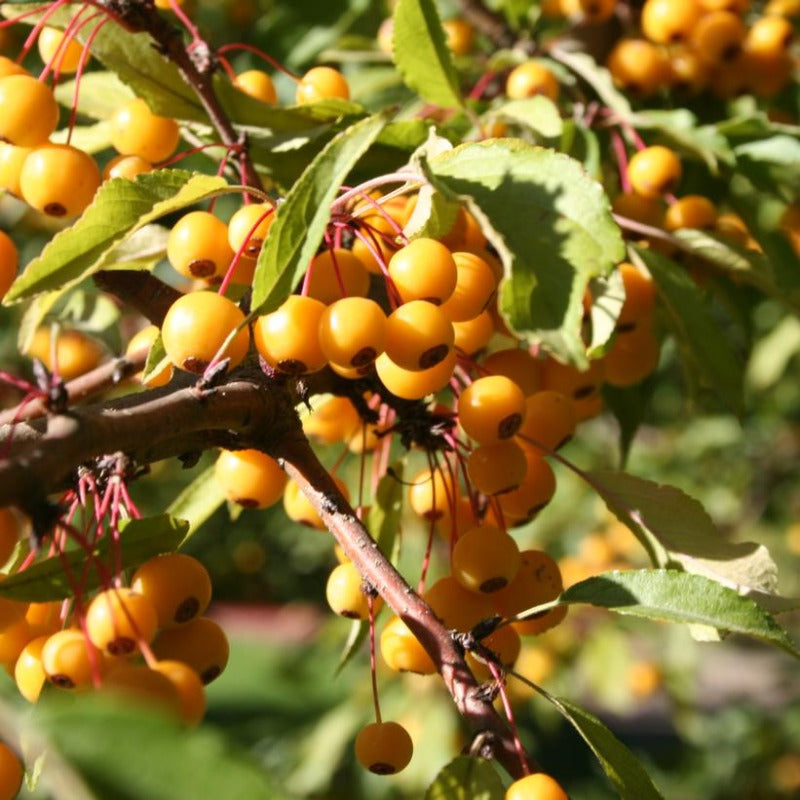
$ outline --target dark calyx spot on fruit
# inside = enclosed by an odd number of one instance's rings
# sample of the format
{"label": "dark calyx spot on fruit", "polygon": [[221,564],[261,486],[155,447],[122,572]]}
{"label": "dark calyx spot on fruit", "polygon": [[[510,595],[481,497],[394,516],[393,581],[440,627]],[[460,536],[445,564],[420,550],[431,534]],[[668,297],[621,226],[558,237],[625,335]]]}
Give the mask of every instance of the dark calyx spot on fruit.
{"label": "dark calyx spot on fruit", "polygon": [[67,210],[65,206],[54,201],[53,203],[49,203],[44,206],[43,211],[46,215],[56,217],[62,217],[67,216]]}
{"label": "dark calyx spot on fruit", "polygon": [[361,619],[360,615],[355,611],[344,609],[339,612],[340,615],[347,618],[357,620]]}
{"label": "dark calyx spot on fruit", "polygon": [[630,332],[636,329],[636,322],[628,322],[616,326],[616,332],[619,334]]}
{"label": "dark calyx spot on fruit", "polygon": [[502,439],[510,438],[512,436],[518,431],[522,423],[522,415],[518,413],[514,413],[504,418],[498,425],[498,436]]}
{"label": "dark calyx spot on fruit", "polygon": [[440,344],[428,349],[421,354],[419,361],[419,365],[421,369],[428,369],[440,363],[447,355],[449,350],[448,346],[444,344]]}
{"label": "dark calyx spot on fruit", "polygon": [[722,52],[721,57],[723,61],[733,61],[739,54],[741,50],[741,46],[739,42],[728,45]]}
{"label": "dark calyx spot on fruit", "polygon": [[222,671],[219,665],[212,665],[200,674],[201,680],[204,685],[208,684],[218,677]]}
{"label": "dark calyx spot on fruit", "polygon": [[351,366],[356,368],[365,366],[373,362],[378,355],[376,350],[371,347],[364,347],[353,356],[351,360]]}
{"label": "dark calyx spot on fruit", "polygon": [[479,587],[480,591],[484,593],[491,593],[499,590],[505,587],[508,583],[507,578],[500,576],[499,576],[485,580]]}
{"label": "dark calyx spot on fruit", "polygon": [[297,359],[285,359],[278,361],[277,368],[282,372],[289,375],[301,375],[307,372],[307,366],[301,361]]}
{"label": "dark calyx spot on fruit", "polygon": [[183,361],[182,368],[187,371],[199,374],[203,373],[210,363],[207,360],[198,358],[193,356],[190,356]]}
{"label": "dark calyx spot on fruit", "polygon": [[116,656],[127,655],[135,651],[136,647],[136,643],[134,639],[127,637],[118,637],[107,645],[107,650],[109,654]]}
{"label": "dark calyx spot on fruit", "polygon": [[174,622],[179,623],[185,623],[192,619],[198,614],[200,607],[199,600],[192,596],[182,601],[178,606],[173,617]]}
{"label": "dark calyx spot on fruit", "polygon": [[579,387],[578,387],[573,391],[572,395],[574,399],[578,400],[587,398],[595,394],[598,388],[597,385],[591,384]]}
{"label": "dark calyx spot on fruit", "polygon": [[49,679],[51,683],[60,688],[67,689],[75,688],[75,684],[69,676],[62,674],[51,675]]}
{"label": "dark calyx spot on fruit", "polygon": [[200,278],[205,278],[213,275],[216,271],[216,266],[213,261],[206,259],[197,259],[192,261],[188,265],[188,270],[193,277]]}
{"label": "dark calyx spot on fruit", "polygon": [[244,250],[245,255],[251,257],[255,257],[259,254],[263,244],[263,239],[257,238],[250,238],[247,243]]}
{"label": "dark calyx spot on fruit", "polygon": [[244,508],[250,508],[254,509],[259,507],[259,503],[257,500],[250,498],[237,498],[233,501]]}
{"label": "dark calyx spot on fruit", "polygon": [[396,767],[390,763],[384,762],[377,762],[369,765],[369,771],[379,775],[388,775],[396,773]]}

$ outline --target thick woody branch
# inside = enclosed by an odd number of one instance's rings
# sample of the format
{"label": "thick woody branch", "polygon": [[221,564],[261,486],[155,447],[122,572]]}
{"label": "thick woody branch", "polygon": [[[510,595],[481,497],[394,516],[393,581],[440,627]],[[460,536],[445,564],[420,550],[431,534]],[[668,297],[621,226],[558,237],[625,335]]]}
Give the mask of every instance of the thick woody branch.
{"label": "thick woody branch", "polygon": [[0,460],[0,506],[18,505],[39,519],[48,493],[67,487],[74,479],[77,468],[111,452],[123,452],[136,463],[145,464],[171,456],[186,456],[217,446],[232,448],[258,447],[279,459],[290,476],[297,482],[357,568],[415,634],[436,665],[458,709],[475,735],[481,735],[494,755],[513,776],[520,776],[522,768],[509,730],[466,666],[463,650],[422,599],[412,589],[376,545],[317,458],[303,432],[294,408],[295,398],[288,384],[267,377],[251,367],[237,369],[224,384],[203,390],[182,374],[170,386],[98,404],[72,409],[64,413],[0,429],[0,439],[8,441],[5,460]]}
{"label": "thick woody branch", "polygon": [[69,485],[78,467],[110,452],[123,451],[138,464],[148,464],[163,458],[198,453],[215,446],[250,447],[273,436],[278,437],[286,430],[287,421],[295,417],[289,393],[279,385],[260,379],[256,373],[239,370],[226,383],[210,389],[199,389],[193,385],[180,386],[181,378],[163,388],[105,402],[71,409],[64,413],[0,429],[0,440],[4,441],[5,460],[0,461],[0,507],[14,504],[29,508],[44,499],[47,494]]}
{"label": "thick woody branch", "polygon": [[458,709],[475,737],[481,735],[486,738],[489,750],[513,777],[522,777],[523,770],[510,730],[500,717],[466,665],[463,650],[456,644],[452,632],[447,629],[381,552],[327,472],[317,459],[302,431],[298,429],[277,442],[272,454],[280,460],[286,472],[298,483],[344,551],[362,575],[379,593],[396,614],[400,616],[431,657]]}

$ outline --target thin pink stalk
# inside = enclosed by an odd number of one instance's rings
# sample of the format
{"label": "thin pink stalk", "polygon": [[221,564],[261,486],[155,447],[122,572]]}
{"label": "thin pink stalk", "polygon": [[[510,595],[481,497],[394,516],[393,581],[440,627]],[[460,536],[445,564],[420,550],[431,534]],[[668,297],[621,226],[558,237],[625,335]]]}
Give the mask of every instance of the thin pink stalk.
{"label": "thin pink stalk", "polygon": [[300,77],[292,72],[270,55],[256,47],[245,43],[229,43],[217,49],[216,53],[218,57],[227,52],[241,50],[249,52],[257,56],[272,66],[292,79],[299,82]]}
{"label": "thin pink stalk", "polygon": [[618,131],[614,130],[611,133],[611,143],[618,169],[620,184],[623,193],[630,194],[632,190],[631,183],[628,174],[628,156],[622,136]]}
{"label": "thin pink stalk", "polygon": [[172,11],[178,19],[184,26],[187,30],[192,38],[192,44],[203,41],[198,28],[194,24],[178,3],[174,0],[169,0],[170,6]]}
{"label": "thin pink stalk", "polygon": [[[66,4],[69,0],[57,0],[52,5],[39,7],[32,12],[28,12],[17,17],[12,21],[16,22],[38,13],[42,13],[41,19],[36,22],[24,43],[16,59],[16,63],[21,64],[25,57],[35,44],[42,29],[53,14],[62,6]],[[43,80],[42,75],[39,80]]]}
{"label": "thin pink stalk", "polygon": [[380,723],[382,722],[377,681],[375,634],[375,619],[374,598],[371,592],[367,596],[369,620],[370,669],[373,700],[376,722]]}
{"label": "thin pink stalk", "polygon": [[512,707],[509,701],[505,687],[505,677],[500,672],[496,665],[487,660],[487,665],[497,685],[503,707],[511,729],[515,748],[519,757],[524,775],[530,775],[531,771],[526,752],[521,742],[518,729],[515,720]]}
{"label": "thin pink stalk", "polygon": [[[95,39],[105,24],[110,21],[110,18],[106,17],[95,26],[84,45],[79,62],[75,77],[73,98],[70,115],[67,140],[67,144],[70,143],[77,117],[77,113],[80,85],[86,64],[90,56],[90,48]],[[86,20],[87,23],[101,15],[102,14],[98,13],[93,15]]]}

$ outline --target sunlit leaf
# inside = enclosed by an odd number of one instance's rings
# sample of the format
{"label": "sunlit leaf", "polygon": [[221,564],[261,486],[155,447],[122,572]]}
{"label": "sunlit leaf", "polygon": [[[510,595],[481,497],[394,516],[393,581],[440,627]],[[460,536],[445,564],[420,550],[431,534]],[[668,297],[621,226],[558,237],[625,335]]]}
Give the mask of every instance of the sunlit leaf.
{"label": "sunlit leaf", "polygon": [[594,715],[564,699],[550,693],[540,687],[536,687],[537,691],[554,706],[577,731],[594,753],[603,769],[623,800],[664,800],[663,796],[657,788],[644,768],[631,751]]}
{"label": "sunlit leaf", "polygon": [[266,313],[272,311],[286,298],[305,272],[322,239],[331,214],[330,207],[346,177],[386,124],[388,114],[379,114],[356,123],[336,136],[311,162],[279,206],[264,247],[259,257],[254,278],[252,306],[253,313]]}
{"label": "sunlit leaf", "polygon": [[114,251],[123,241],[162,216],[224,193],[238,191],[228,186],[223,178],[174,170],[161,170],[137,176],[136,180],[116,179],[104,183],[99,189],[92,203],[73,225],[57,234],[20,275],[4,298],[5,303],[14,303],[52,290],[68,288],[109,263],[120,263]]}
{"label": "sunlit leaf", "polygon": [[499,252],[507,274],[500,290],[500,308],[516,332],[540,341],[565,360],[584,366],[587,362],[581,331],[584,292],[590,279],[608,274],[624,256],[623,240],[609,210],[609,202],[600,184],[590,179],[576,161],[554,151],[506,138],[464,145],[429,160],[438,187],[465,200]]}
{"label": "sunlit leaf", "polygon": [[445,36],[434,0],[399,0],[395,8],[393,18],[393,59],[406,84],[428,102],[447,108],[458,108],[463,103],[458,86],[458,81],[450,52],[445,43]]}
{"label": "sunlit leaf", "polygon": [[800,654],[783,628],[753,600],[707,577],[678,570],[631,570],[608,572],[589,578],[571,586],[559,597],[559,604],[585,603],[612,610],[618,613],[657,620],[701,625],[724,631],[742,634],[770,643],[800,658]]}
{"label": "sunlit leaf", "polygon": [[752,542],[729,543],[722,535],[701,503],[676,487],[660,484],[622,472],[601,470],[587,473],[588,480],[618,519],[631,529],[648,549],[657,566],[679,565],[687,571],[705,576],[748,596],[769,610],[780,610],[781,599],[775,595],[777,584],[777,568],[766,547]]}
{"label": "sunlit leaf", "polygon": [[40,704],[37,709],[36,732],[58,756],[78,772],[99,797],[121,800],[187,800],[218,800],[225,797],[252,800],[285,800],[287,796],[262,765],[239,754],[221,734],[209,728],[190,730],[165,714],[143,707],[141,702],[122,703],[114,696],[98,693],[80,703],[64,702]]}
{"label": "sunlit leaf", "polygon": [[502,800],[505,794],[503,785],[496,770],[488,760],[479,757],[459,756],[441,770],[426,791],[424,800]]}

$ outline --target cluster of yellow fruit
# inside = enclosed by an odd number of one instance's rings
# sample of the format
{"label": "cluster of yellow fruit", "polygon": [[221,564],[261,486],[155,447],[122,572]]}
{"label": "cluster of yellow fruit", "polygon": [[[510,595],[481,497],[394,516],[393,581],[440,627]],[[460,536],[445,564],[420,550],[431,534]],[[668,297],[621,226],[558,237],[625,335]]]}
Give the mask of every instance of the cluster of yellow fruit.
{"label": "cluster of yellow fruit", "polygon": [[0,69],[0,187],[20,198],[37,211],[52,217],[63,218],[80,214],[91,201],[101,181],[99,168],[92,157],[80,149],[68,144],[57,144],[49,141],[58,124],[59,118],[58,104],[50,87],[7,58],[2,58]]}
{"label": "cluster of yellow fruit", "polygon": [[[796,62],[791,52],[794,30],[791,20],[799,12],[795,3],[778,0],[769,1],[759,14],[752,13],[749,0],[646,0],[638,17],[639,35],[627,35],[618,41],[608,56],[606,64],[617,84],[636,98],[648,98],[664,90],[695,94],[708,89],[718,97],[727,98],[749,92],[761,97],[771,98],[788,85]],[[552,18],[564,17],[592,24],[605,22],[618,12],[618,0],[550,0],[542,5],[545,16]]]}
{"label": "cluster of yellow fruit", "polygon": [[[92,690],[118,693],[159,705],[187,725],[197,725],[205,713],[204,685],[215,679],[227,665],[228,643],[223,630],[210,618],[203,616],[211,600],[211,582],[207,571],[195,558],[176,553],[154,557],[141,565],[132,576],[129,587],[113,586],[100,590],[85,606],[83,600],[30,603],[0,598],[0,660],[24,698],[35,704],[46,685],[64,691]],[[8,563],[17,547],[22,526],[13,511],[0,508],[0,562]]]}
{"label": "cluster of yellow fruit", "polygon": [[789,83],[796,62],[790,50],[794,37],[793,25],[779,6],[768,7],[765,14],[748,20],[749,0],[646,0],[641,11],[640,23],[642,38],[626,38],[619,41],[608,57],[607,65],[617,84],[636,97],[648,97],[663,89],[697,93],[707,89],[722,99],[749,92],[762,97],[773,97]]}

